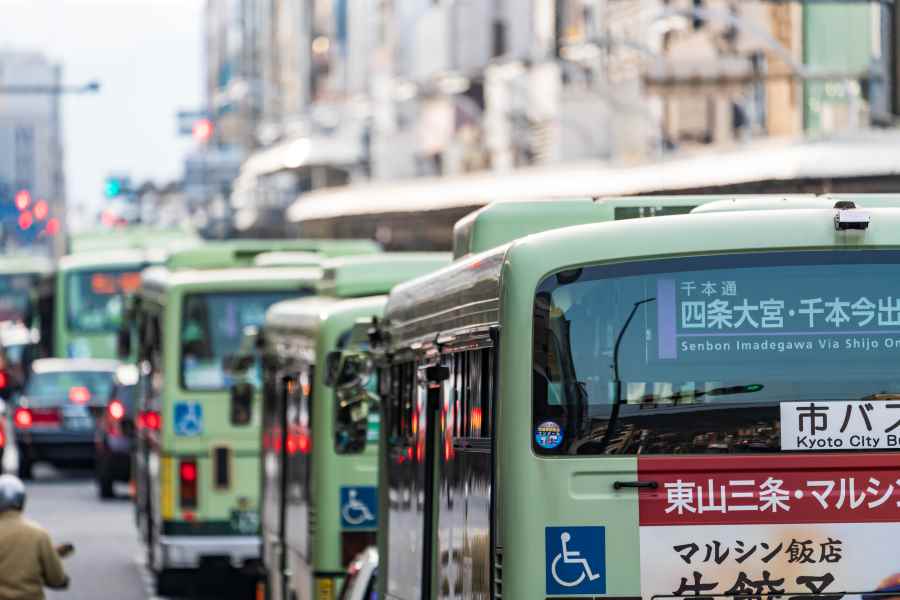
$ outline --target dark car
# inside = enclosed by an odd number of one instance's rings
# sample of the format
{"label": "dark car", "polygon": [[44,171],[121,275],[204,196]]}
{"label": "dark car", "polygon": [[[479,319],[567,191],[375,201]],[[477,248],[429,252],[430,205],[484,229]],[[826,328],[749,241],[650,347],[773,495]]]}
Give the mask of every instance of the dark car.
{"label": "dark car", "polygon": [[13,415],[14,430],[18,452],[19,474],[22,479],[31,479],[33,464],[43,461],[62,467],[87,466],[94,462],[95,426],[106,407],[113,388],[118,361],[85,359],[40,359],[32,363],[31,372],[22,394],[17,400]]}
{"label": "dark car", "polygon": [[135,430],[134,411],[138,377],[137,367],[131,365],[122,365],[117,369],[112,390],[104,410],[98,419],[95,435],[95,471],[99,496],[104,499],[114,497],[114,482],[129,482],[131,477],[131,455]]}

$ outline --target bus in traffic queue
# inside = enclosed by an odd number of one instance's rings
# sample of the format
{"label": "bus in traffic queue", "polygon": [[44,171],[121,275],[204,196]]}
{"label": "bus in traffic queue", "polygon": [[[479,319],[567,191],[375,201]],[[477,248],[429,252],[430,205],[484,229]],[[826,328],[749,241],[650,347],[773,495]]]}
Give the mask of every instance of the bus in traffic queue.
{"label": "bus in traffic queue", "polygon": [[725,200],[699,206],[692,214],[581,225],[539,233],[457,261],[451,267],[399,286],[391,292],[380,329],[384,354],[379,385],[383,407],[379,597],[406,600],[445,598],[567,598],[758,595],[877,598],[896,595],[898,569],[892,548],[900,523],[900,485],[897,481],[898,435],[896,353],[900,352],[899,209],[861,208],[847,195],[835,198]]}
{"label": "bus in traffic queue", "polygon": [[0,324],[28,328],[30,337],[36,338],[37,348],[34,343],[27,344],[32,358],[47,356],[53,351],[50,342],[52,335],[53,264],[50,259],[37,256],[5,255],[0,257]]}
{"label": "bus in traffic queue", "polygon": [[116,340],[123,318],[125,302],[125,296],[136,291],[140,284],[142,270],[155,260],[143,249],[119,248],[114,250],[97,250],[64,256],[59,260],[54,289],[53,310],[53,355],[60,358],[117,358]]}
{"label": "bus in traffic queue", "polygon": [[[357,554],[374,543],[378,524],[376,482],[378,403],[360,402],[353,413],[363,421],[355,431],[348,421],[350,396],[335,394],[337,384],[348,393],[368,394],[362,374],[351,371],[358,362],[341,361],[341,352],[360,348],[358,340],[351,339],[354,326],[361,318],[369,323],[382,312],[386,294],[394,285],[449,264],[449,253],[397,253],[327,262],[317,296],[283,302],[270,307],[261,335],[263,377],[262,530],[269,599],[276,600],[334,600],[348,565]],[[339,410],[335,402],[346,402]]]}
{"label": "bus in traffic queue", "polygon": [[141,375],[138,398],[136,451],[134,461],[135,503],[137,523],[147,550],[147,562],[154,574],[158,594],[177,594],[222,575],[219,569],[246,574],[248,586],[259,562],[259,410],[250,405],[229,404],[230,375],[227,367],[231,354],[237,350],[245,329],[261,325],[268,306],[281,300],[311,294],[321,272],[319,268],[180,268],[177,254],[167,267],[148,268],[136,299],[137,353]]}

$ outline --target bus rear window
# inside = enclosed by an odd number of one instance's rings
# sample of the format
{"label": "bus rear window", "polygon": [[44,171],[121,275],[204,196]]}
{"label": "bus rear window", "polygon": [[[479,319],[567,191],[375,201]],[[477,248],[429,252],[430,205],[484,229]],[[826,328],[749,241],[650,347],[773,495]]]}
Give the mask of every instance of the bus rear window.
{"label": "bus rear window", "polygon": [[819,403],[890,399],[900,394],[900,252],[892,251],[837,251],[745,254],[597,266],[560,272],[545,279],[537,290],[534,307],[533,384],[533,450],[542,455],[778,452],[781,448],[781,403]]}
{"label": "bus rear window", "polygon": [[246,327],[260,327],[264,322],[266,311],[274,303],[302,295],[300,291],[288,292],[249,292],[194,294],[186,297],[183,308],[181,332],[181,378],[183,387],[188,390],[214,391],[227,389],[232,383],[224,367],[224,359],[238,352]]}
{"label": "bus rear window", "polygon": [[66,285],[68,317],[69,326],[73,331],[87,333],[100,333],[117,331],[122,319],[123,303],[123,295],[136,291],[140,284],[140,267],[136,265],[129,269],[73,272],[67,276]]}
{"label": "bus rear window", "polygon": [[0,275],[0,321],[24,321],[28,315],[30,305],[32,300],[31,291],[36,282],[36,276],[23,274],[21,275]]}

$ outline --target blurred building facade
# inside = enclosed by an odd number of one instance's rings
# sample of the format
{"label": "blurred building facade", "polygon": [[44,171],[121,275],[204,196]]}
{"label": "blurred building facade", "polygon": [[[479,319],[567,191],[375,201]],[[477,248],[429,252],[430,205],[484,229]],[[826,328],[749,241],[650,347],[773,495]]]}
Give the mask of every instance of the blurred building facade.
{"label": "blurred building facade", "polygon": [[304,191],[370,178],[387,179],[595,159],[619,162],[649,161],[680,152],[728,146],[762,138],[821,134],[894,125],[898,111],[897,12],[883,2],[809,3],[754,0],[208,0],[206,12],[208,109],[216,125],[215,144],[239,148],[246,159],[232,195],[233,209],[251,223],[264,206],[274,214]]}
{"label": "blurred building facade", "polygon": [[[65,201],[65,183],[60,98],[58,94],[16,93],[24,87],[33,86],[49,88],[59,87],[62,82],[62,66],[39,53],[0,50],[0,91],[0,112],[0,200],[4,235],[16,229],[17,212],[11,207],[15,193],[25,190],[34,201],[44,199],[50,207],[50,212],[56,215],[64,215]],[[40,229],[36,225],[16,234],[28,242]]]}

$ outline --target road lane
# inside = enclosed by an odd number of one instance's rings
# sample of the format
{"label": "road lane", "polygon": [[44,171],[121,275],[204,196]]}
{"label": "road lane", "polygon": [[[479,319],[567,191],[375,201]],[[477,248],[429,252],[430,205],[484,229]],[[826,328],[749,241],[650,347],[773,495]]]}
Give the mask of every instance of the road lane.
{"label": "road lane", "polygon": [[48,599],[63,598],[67,600],[95,600],[99,598],[122,600],[147,600],[146,585],[137,557],[140,551],[132,515],[132,505],[125,496],[109,501],[99,501],[90,472],[55,471],[49,468],[37,467],[35,481],[26,482],[28,492],[25,514],[49,530],[55,544],[70,542],[76,546],[76,553],[64,562],[72,582],[70,589],[64,592],[49,592]]}

